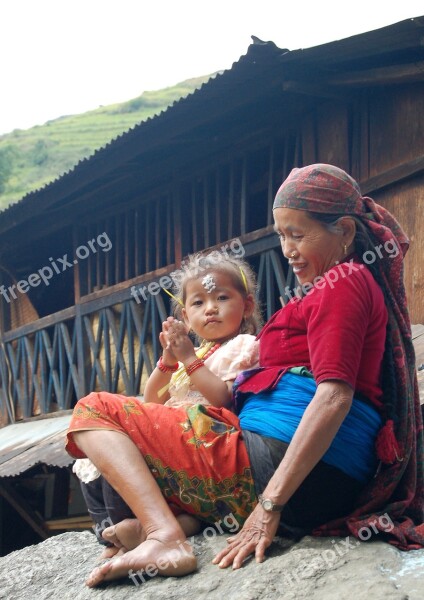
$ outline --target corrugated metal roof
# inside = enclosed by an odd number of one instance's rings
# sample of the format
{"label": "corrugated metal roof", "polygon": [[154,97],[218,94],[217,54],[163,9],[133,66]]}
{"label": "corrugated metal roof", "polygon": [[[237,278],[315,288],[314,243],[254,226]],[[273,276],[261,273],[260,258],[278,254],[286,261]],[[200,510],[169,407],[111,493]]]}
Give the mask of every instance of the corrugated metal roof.
{"label": "corrugated metal roof", "polygon": [[52,416],[27,422],[13,424],[0,429],[0,477],[13,476],[23,472],[37,464],[42,463],[52,466],[63,467],[70,465],[74,461],[65,450],[65,438],[71,417],[72,411],[68,413],[57,417]]}

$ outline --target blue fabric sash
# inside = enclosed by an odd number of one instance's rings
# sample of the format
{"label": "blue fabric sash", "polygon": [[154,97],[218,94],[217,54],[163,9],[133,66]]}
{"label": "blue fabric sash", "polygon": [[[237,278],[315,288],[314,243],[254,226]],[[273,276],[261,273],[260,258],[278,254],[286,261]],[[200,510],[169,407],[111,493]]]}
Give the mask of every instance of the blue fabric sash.
{"label": "blue fabric sash", "polygon": [[[291,441],[305,410],[314,396],[317,387],[315,381],[311,378],[287,372],[281,379],[274,390],[248,395],[239,414],[241,428],[262,435],[275,438],[287,443]],[[336,435],[330,447],[322,458],[323,461],[340,469],[347,474],[359,481],[365,483],[371,478],[377,468],[377,461],[374,446],[376,436],[381,426],[381,418],[376,410],[359,399],[354,398],[349,412]]]}

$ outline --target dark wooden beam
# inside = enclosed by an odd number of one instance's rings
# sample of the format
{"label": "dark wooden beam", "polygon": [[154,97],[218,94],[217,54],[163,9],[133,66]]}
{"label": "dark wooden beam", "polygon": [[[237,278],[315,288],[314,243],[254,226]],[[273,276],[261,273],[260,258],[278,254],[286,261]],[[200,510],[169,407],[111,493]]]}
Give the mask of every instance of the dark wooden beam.
{"label": "dark wooden beam", "polygon": [[346,99],[346,92],[343,92],[338,89],[331,88],[327,83],[323,84],[319,83],[314,83],[302,81],[289,80],[291,81],[285,81],[282,85],[283,92],[288,92],[306,96],[322,98],[334,100]]}
{"label": "dark wooden beam", "polygon": [[0,483],[0,495],[5,498],[16,511],[31,527],[43,540],[47,539],[49,536],[43,520],[13,488],[10,484],[3,480]]}
{"label": "dark wooden beam", "polygon": [[395,183],[397,183],[403,180],[416,175],[424,171],[424,156],[420,156],[412,160],[397,166],[365,181],[361,182],[361,189],[363,194],[368,194],[376,190],[379,190]]}
{"label": "dark wooden beam", "polygon": [[420,81],[424,81],[424,61],[419,61],[409,64],[395,65],[356,72],[351,72],[338,75],[327,80],[329,85],[340,86],[374,86],[396,84],[401,84]]}

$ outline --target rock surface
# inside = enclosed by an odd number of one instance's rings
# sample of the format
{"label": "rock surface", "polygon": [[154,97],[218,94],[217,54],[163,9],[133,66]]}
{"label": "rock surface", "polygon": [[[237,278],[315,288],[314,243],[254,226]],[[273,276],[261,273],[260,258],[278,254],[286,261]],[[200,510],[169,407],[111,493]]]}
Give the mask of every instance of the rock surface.
{"label": "rock surface", "polygon": [[101,548],[91,533],[87,531],[82,533],[67,533],[53,537],[37,545],[28,547],[0,558],[0,599],[9,600],[34,599],[84,600],[142,598],[146,600],[204,600],[294,600],[306,598],[316,600],[380,600],[422,600],[424,596],[424,550],[404,553],[381,541],[360,542],[353,538],[314,538],[307,536],[295,544],[279,537],[261,565],[249,560],[240,571],[222,570],[211,564],[211,559],[225,544],[225,536],[205,537],[204,533],[193,538],[199,567],[196,573],[182,578],[167,578],[155,577],[138,586],[129,579],[110,583],[96,589],[89,589],[84,584],[85,577],[94,566]]}

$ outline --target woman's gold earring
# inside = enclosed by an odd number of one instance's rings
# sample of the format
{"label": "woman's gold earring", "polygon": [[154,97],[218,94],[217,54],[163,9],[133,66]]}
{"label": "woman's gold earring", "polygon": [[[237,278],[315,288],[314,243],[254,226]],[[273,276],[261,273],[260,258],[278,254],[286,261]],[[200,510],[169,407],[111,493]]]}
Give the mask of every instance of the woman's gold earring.
{"label": "woman's gold earring", "polygon": [[347,256],[347,244],[345,243],[343,247],[344,251],[344,255]]}

